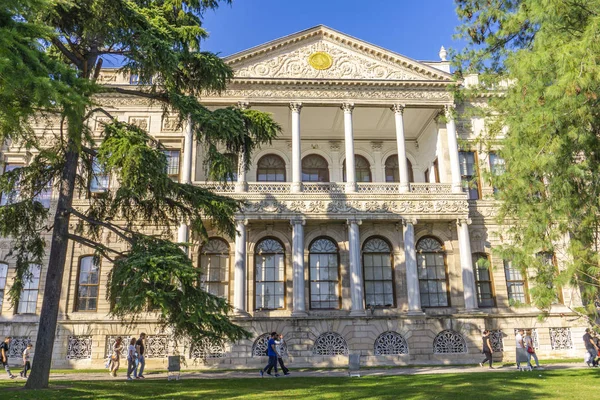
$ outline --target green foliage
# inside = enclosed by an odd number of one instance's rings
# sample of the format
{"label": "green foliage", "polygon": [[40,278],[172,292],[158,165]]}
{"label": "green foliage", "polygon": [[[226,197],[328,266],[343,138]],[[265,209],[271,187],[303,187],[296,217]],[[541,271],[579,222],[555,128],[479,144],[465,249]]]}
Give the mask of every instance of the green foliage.
{"label": "green foliage", "polygon": [[[196,287],[198,272],[185,252],[172,243],[174,227],[187,222],[193,237],[206,237],[206,223],[230,236],[235,234],[233,215],[240,208],[237,202],[191,185],[173,182],[166,172],[167,161],[159,143],[139,128],[117,121],[102,105],[102,96],[107,94],[148,99],[162,106],[164,111],[192,124],[195,138],[208,153],[207,166],[216,179],[226,179],[235,172],[232,160],[225,161],[222,153],[243,154],[246,168],[252,151],[275,138],[282,128],[266,113],[232,107],[210,111],[200,103],[202,94],[223,91],[234,74],[216,54],[199,51],[201,41],[208,35],[201,25],[203,13],[230,0],[0,0],[0,143],[8,142],[30,152],[31,160],[26,166],[0,176],[0,191],[7,193],[20,191],[6,206],[0,206],[0,235],[14,239],[13,254],[17,261],[17,275],[10,290],[12,303],[16,306],[29,263],[40,262],[45,253],[44,236],[51,226],[70,227],[66,237],[57,238],[55,228],[50,252],[59,260],[65,260],[68,239],[89,247],[116,265],[109,284],[111,299],[126,299],[129,303],[114,308],[114,315],[123,319],[138,313],[140,304],[150,301],[158,306],[160,320],[180,336],[238,339],[247,335],[245,331],[229,322],[227,315],[230,309],[226,302],[202,291]],[[138,75],[141,85],[127,87],[96,84],[104,58],[124,57],[122,72]],[[105,193],[90,195],[89,186],[96,162],[117,184]],[[59,195],[53,221],[36,197],[50,184]],[[95,116],[111,117],[100,139],[94,138],[88,126]],[[102,236],[109,233],[125,244],[117,249],[103,245]],[[60,290],[60,286],[45,290],[45,303],[50,290]],[[57,303],[52,306],[50,313],[59,312]],[[47,267],[64,269],[60,262]],[[37,351],[46,354],[52,353],[38,346]],[[80,200],[73,206],[75,195]]]}
{"label": "green foliage", "polygon": [[134,239],[131,250],[131,254],[127,257],[116,260],[109,276],[107,299],[113,306],[111,314],[122,319],[132,318],[132,323],[147,311],[149,303],[158,306],[160,322],[166,327],[170,327],[176,339],[190,338],[194,344],[205,338],[209,338],[216,343],[233,342],[252,336],[248,332],[232,323],[227,316],[232,309],[225,299],[213,295],[200,288],[201,271],[194,267],[190,259],[179,245],[166,241],[141,236]]}
{"label": "green foliage", "polygon": [[[459,74],[480,73],[480,85],[458,94],[467,101],[501,90],[502,95],[492,96],[487,107],[477,111],[486,118],[488,132],[487,145],[492,147],[501,139],[502,147],[498,153],[505,161],[505,173],[491,178],[499,190],[497,197],[501,202],[499,219],[506,227],[501,255],[523,269],[533,270],[534,284],[530,294],[534,304],[546,311],[556,299],[558,287],[566,285],[579,286],[590,318],[597,315],[595,304],[599,299],[600,268],[599,264],[600,204],[600,106],[598,96],[600,92],[600,27],[600,0],[578,0],[566,2],[561,0],[457,0],[457,12],[463,23],[459,34],[469,42],[467,48],[455,57]],[[552,252],[567,263],[560,271],[535,255],[541,252]]]}

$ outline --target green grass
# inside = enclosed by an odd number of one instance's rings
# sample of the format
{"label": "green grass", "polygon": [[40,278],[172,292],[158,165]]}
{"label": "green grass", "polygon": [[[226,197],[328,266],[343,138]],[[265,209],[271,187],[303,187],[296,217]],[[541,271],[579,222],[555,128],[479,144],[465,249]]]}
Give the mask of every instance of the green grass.
{"label": "green grass", "polygon": [[589,368],[530,372],[506,372],[381,376],[373,376],[358,378],[312,378],[306,377],[238,379],[185,379],[180,381],[150,380],[129,382],[123,381],[51,381],[51,389],[40,391],[26,391],[19,388],[23,386],[23,381],[0,381],[0,399],[38,400],[63,399],[109,399],[113,400],[162,399],[247,399],[251,400],[278,399],[341,399],[345,400],[372,399],[484,399],[488,400],[505,399],[567,399],[598,398],[598,371]]}

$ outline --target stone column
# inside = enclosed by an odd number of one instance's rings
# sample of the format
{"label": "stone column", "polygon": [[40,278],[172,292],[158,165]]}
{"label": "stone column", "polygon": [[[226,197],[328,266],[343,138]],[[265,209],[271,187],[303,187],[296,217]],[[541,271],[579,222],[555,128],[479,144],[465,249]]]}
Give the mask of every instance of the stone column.
{"label": "stone column", "polygon": [[292,112],[292,181],[291,190],[294,194],[302,191],[301,168],[301,146],[300,123],[300,112],[302,107],[302,103],[290,103],[289,107]]}
{"label": "stone column", "polygon": [[404,243],[405,261],[407,280],[408,310],[408,314],[423,314],[420,298],[420,293],[415,246],[414,226],[417,220],[405,219],[403,220],[404,228]]}
{"label": "stone column", "polygon": [[[245,166],[246,164],[246,160],[244,152],[240,151],[238,158],[237,181],[235,185],[235,191],[239,193],[247,192],[248,186],[246,175],[246,170]],[[238,102],[238,108],[244,110],[250,108],[249,103],[243,102]]]}
{"label": "stone column", "polygon": [[[181,183],[187,184],[191,184],[192,165],[193,139],[193,125],[190,117],[188,117],[184,136],[183,161],[181,176]],[[182,222],[178,229],[177,241],[180,243],[188,242],[189,238],[188,226]],[[186,253],[188,253],[188,248],[184,247]]]}
{"label": "stone column", "polygon": [[475,278],[473,267],[471,249],[468,225],[471,221],[467,219],[460,219],[457,221],[458,231],[458,237],[460,257],[465,303],[465,310],[469,311],[478,310],[478,305]]}
{"label": "stone column", "polygon": [[394,104],[391,108],[395,115],[395,121],[397,145],[398,154],[399,176],[400,183],[399,186],[399,190],[401,193],[405,193],[409,191],[408,172],[408,168],[406,158],[406,150],[403,118],[404,104]]}
{"label": "stone column", "polygon": [[346,165],[346,193],[355,193],[357,190],[355,168],[354,146],[353,139],[353,131],[352,112],[354,108],[354,104],[350,103],[344,103],[341,107],[344,112],[345,145],[345,149],[346,157],[345,161]]}
{"label": "stone column", "polygon": [[446,124],[448,144],[450,163],[452,183],[452,193],[458,193],[462,192],[461,176],[460,171],[458,148],[456,129],[453,113],[454,108],[453,104],[445,106]]}
{"label": "stone column", "polygon": [[292,252],[293,258],[293,302],[292,317],[297,317],[306,316],[305,297],[305,282],[304,259],[304,227],[305,221],[300,218],[295,218],[290,221],[293,228],[292,236],[293,246]]}
{"label": "stone column", "polygon": [[246,237],[247,221],[241,217],[236,217],[236,224],[235,253],[234,287],[234,306],[236,313],[245,314],[247,310],[246,307],[246,299],[247,295],[246,290],[246,264],[247,260],[246,247]]}
{"label": "stone column", "polygon": [[360,253],[360,241],[359,226],[361,222],[360,220],[350,219],[347,222],[348,226],[349,248],[350,278],[351,301],[352,303],[350,315],[353,316],[365,316],[365,311],[363,289],[363,278]]}

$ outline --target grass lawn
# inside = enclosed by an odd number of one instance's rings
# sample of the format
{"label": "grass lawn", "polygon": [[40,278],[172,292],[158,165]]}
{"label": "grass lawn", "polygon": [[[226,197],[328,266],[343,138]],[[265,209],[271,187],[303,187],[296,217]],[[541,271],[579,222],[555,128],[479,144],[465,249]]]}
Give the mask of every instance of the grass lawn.
{"label": "grass lawn", "polygon": [[129,382],[123,381],[51,381],[51,389],[40,391],[25,391],[19,388],[23,386],[23,381],[1,380],[0,385],[0,399],[33,399],[37,400],[56,399],[119,399],[127,400],[144,399],[287,399],[342,399],[346,400],[363,399],[468,399],[473,398],[492,399],[565,399],[600,398],[598,391],[600,371],[588,369],[573,369],[531,372],[515,372],[443,374],[368,377],[356,378],[302,378],[210,379],[185,379],[180,381],[150,380]]}

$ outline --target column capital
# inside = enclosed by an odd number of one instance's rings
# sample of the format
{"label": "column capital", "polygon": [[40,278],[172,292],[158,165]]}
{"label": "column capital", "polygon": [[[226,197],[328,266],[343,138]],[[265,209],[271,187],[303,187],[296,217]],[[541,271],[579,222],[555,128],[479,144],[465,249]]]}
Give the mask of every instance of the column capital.
{"label": "column capital", "polygon": [[355,224],[360,225],[362,224],[362,220],[357,218],[348,218],[346,221],[347,225]]}
{"label": "column capital", "polygon": [[251,107],[249,102],[239,101],[237,104],[238,108],[242,110],[245,110],[250,108]]}
{"label": "column capital", "polygon": [[306,224],[306,220],[302,217],[294,217],[290,219],[290,225],[295,226],[293,225],[300,224],[304,226]]}
{"label": "column capital", "polygon": [[455,104],[445,104],[444,107],[444,112],[445,116],[449,119],[453,119],[453,114],[456,108]]}
{"label": "column capital", "polygon": [[300,102],[291,102],[290,104],[289,102],[289,107],[292,112],[297,112],[298,114],[301,110],[303,106],[304,105]]}
{"label": "column capital", "polygon": [[413,225],[413,228],[416,225],[418,220],[415,218],[404,218],[402,219],[402,223],[405,227],[406,226],[409,224]]}
{"label": "column capital", "polygon": [[405,108],[405,104],[399,103],[397,103],[393,105],[389,108],[396,114],[403,114]]}
{"label": "column capital", "polygon": [[472,221],[470,218],[460,218],[456,220],[457,226],[460,226],[464,224],[469,225],[473,222]]}
{"label": "column capital", "polygon": [[343,111],[347,113],[351,113],[353,111],[354,107],[354,103],[342,103],[340,107]]}
{"label": "column capital", "polygon": [[248,219],[244,216],[235,216],[234,219],[236,223],[241,223],[245,226],[247,226],[249,222]]}

